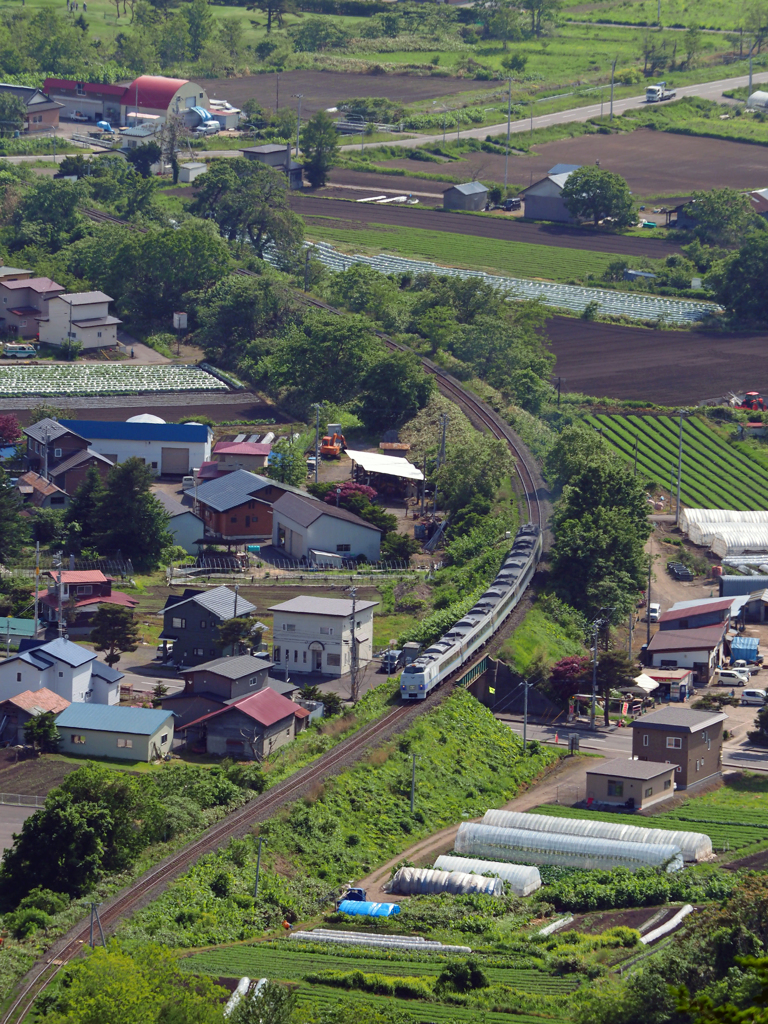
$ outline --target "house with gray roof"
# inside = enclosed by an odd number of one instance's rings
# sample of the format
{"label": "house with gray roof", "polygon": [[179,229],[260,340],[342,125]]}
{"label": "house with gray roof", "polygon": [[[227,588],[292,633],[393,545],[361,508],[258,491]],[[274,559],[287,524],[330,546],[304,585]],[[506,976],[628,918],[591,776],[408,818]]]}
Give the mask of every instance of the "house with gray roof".
{"label": "house with gray roof", "polygon": [[282,549],[288,557],[319,565],[340,565],[347,561],[359,559],[375,562],[380,558],[381,530],[349,511],[299,493],[286,493],[273,505],[273,521],[272,540],[273,546]]}
{"label": "house with gray roof", "polygon": [[102,706],[72,704],[57,716],[56,723],[59,732],[61,753],[92,758],[104,757],[138,761],[151,761],[160,759],[170,752],[174,735],[174,717],[171,711],[136,707]]}
{"label": "house with gray roof", "polygon": [[203,542],[204,526],[201,516],[195,513],[193,507],[184,504],[160,488],[152,491],[170,517],[167,528],[174,540],[174,544],[182,547],[189,554],[197,554]]}
{"label": "house with gray roof", "polygon": [[26,437],[26,450],[24,456],[25,469],[44,475],[47,467],[49,479],[55,476],[54,470],[74,457],[89,450],[89,440],[74,429],[49,417],[44,418],[25,428],[23,432]]}
{"label": "house with gray roof", "polygon": [[667,707],[632,722],[632,755],[641,761],[669,763],[675,766],[674,778],[677,789],[687,789],[711,780],[721,774],[723,734],[724,722],[728,720],[726,713],[701,711],[676,707]]}
{"label": "house with gray roof", "polygon": [[361,667],[372,659],[373,610],[377,602],[336,599],[301,596],[269,608],[273,615],[273,658],[276,665],[282,664],[291,674],[315,672],[337,677],[349,672],[352,666],[352,643],[357,647],[357,666]]}
{"label": "house with gray roof", "polygon": [[36,692],[45,688],[72,703],[89,703],[103,705],[113,705],[119,703],[119,682],[124,675],[98,660],[96,654],[60,636],[49,642],[31,639],[21,641],[19,652],[0,662],[0,700],[6,700],[25,690]]}
{"label": "house with gray roof", "polygon": [[173,659],[178,667],[196,666],[213,659],[219,659],[232,652],[221,644],[218,638],[218,627],[224,622],[232,618],[251,618],[257,607],[232,590],[223,585],[209,590],[185,589],[182,594],[175,594],[168,597],[163,612],[163,630],[160,635],[166,650],[168,641],[173,642]]}
{"label": "house with gray roof", "polygon": [[475,181],[452,186],[443,192],[443,210],[466,210],[475,211],[484,210],[487,203],[488,188],[480,182]]}
{"label": "house with gray roof", "polygon": [[524,217],[530,219],[552,221],[564,223],[575,223],[578,219],[571,214],[561,196],[562,190],[571,174],[582,166],[559,163],[550,168],[546,176],[522,190],[520,194],[524,201]]}
{"label": "house with gray roof", "polygon": [[47,315],[38,319],[40,341],[55,346],[61,346],[67,341],[77,341],[85,350],[117,346],[117,328],[123,321],[109,314],[109,304],[114,300],[100,290],[78,293],[60,294],[47,302]]}
{"label": "house with gray roof", "polygon": [[270,539],[273,533],[273,504],[286,494],[305,494],[297,488],[243,469],[239,469],[207,481],[196,488],[195,496],[205,528],[206,540],[233,543],[245,543]]}

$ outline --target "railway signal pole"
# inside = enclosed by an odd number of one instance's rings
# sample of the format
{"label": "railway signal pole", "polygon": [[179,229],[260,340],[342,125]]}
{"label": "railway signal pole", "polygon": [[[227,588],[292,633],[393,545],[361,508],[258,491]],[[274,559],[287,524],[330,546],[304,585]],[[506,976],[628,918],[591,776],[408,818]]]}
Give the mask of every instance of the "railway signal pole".
{"label": "railway signal pole", "polygon": [[412,778],[411,783],[410,806],[411,813],[414,813],[415,803],[415,784],[416,762],[416,754],[414,752],[412,758]]}
{"label": "railway signal pole", "polygon": [[98,911],[98,908],[101,904],[97,902],[90,902],[90,928],[89,943],[92,949],[94,948],[94,916],[98,927],[101,938],[102,945],[106,948],[106,944],[104,935]]}

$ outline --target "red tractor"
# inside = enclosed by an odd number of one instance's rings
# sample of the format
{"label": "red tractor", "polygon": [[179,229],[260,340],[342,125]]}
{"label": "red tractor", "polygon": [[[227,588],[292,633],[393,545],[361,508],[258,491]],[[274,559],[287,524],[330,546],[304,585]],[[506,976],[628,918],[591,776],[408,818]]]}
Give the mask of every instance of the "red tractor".
{"label": "red tractor", "polygon": [[757,412],[761,412],[766,411],[767,407],[765,398],[760,393],[755,391],[751,391],[746,393],[734,408]]}

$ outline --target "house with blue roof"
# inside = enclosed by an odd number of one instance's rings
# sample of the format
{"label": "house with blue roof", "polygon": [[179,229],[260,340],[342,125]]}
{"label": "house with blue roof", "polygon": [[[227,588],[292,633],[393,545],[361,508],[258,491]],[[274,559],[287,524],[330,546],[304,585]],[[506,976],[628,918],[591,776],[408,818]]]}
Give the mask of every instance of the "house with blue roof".
{"label": "house with blue roof", "polygon": [[174,714],[166,710],[85,704],[72,704],[57,716],[56,721],[60,738],[59,752],[93,758],[105,757],[137,761],[151,761],[160,759],[170,752],[174,735]]}
{"label": "house with blue roof", "polygon": [[21,639],[18,653],[0,662],[0,701],[7,700],[24,691],[49,690],[72,703],[90,703],[100,705],[115,705],[119,703],[119,684],[124,675],[97,659],[95,653],[64,638],[60,637],[48,642],[32,639]]}
{"label": "house with blue roof", "polygon": [[139,458],[157,474],[165,476],[185,476],[211,459],[213,432],[209,427],[201,424],[171,424],[162,422],[148,422],[146,417],[141,417],[141,421],[59,420],[60,427],[88,440],[90,450],[98,453],[113,463],[122,462],[132,457]]}

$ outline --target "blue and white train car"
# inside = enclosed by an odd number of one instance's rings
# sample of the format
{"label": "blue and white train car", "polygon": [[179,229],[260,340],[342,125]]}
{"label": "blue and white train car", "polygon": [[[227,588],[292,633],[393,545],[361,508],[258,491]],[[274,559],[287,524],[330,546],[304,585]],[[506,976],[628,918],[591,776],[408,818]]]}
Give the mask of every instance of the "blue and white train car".
{"label": "blue and white train car", "polygon": [[400,697],[405,700],[422,700],[446,679],[465,666],[500,626],[517,604],[534,574],[542,552],[543,536],[539,525],[528,524],[519,529],[512,546],[493,582],[470,611],[445,634],[402,671]]}

